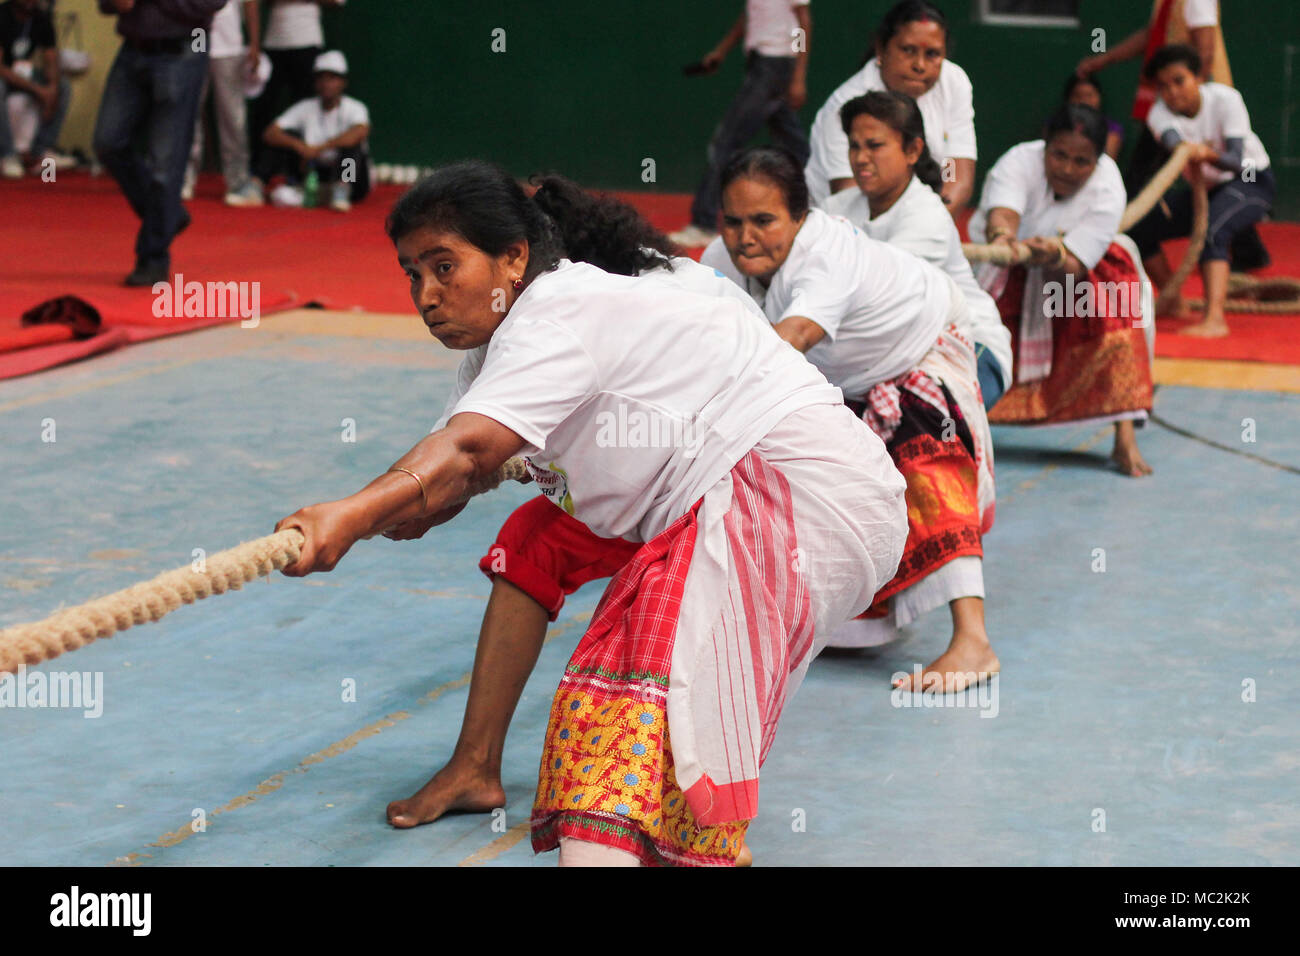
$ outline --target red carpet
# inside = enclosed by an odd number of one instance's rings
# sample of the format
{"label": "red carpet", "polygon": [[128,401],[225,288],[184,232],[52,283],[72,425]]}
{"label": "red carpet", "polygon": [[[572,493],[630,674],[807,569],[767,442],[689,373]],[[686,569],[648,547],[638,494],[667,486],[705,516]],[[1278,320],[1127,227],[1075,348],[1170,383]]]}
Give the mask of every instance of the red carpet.
{"label": "red carpet", "polygon": [[[211,316],[156,318],[153,290],[123,288],[121,279],[132,265],[136,220],[111,179],[71,173],[52,184],[32,179],[0,183],[0,242],[7,253],[0,265],[0,378],[26,374],[133,342],[239,319]],[[329,308],[405,313],[413,309],[392,247],[383,231],[383,219],[404,186],[381,186],[347,215],[324,210],[232,209],[221,204],[221,178],[210,175],[202,178],[196,200],[187,205],[195,221],[173,245],[173,267],[188,282],[259,282],[261,314],[314,302]],[[1300,364],[1300,320],[1295,316],[1228,316],[1232,334],[1222,340],[1198,340],[1172,334],[1178,323],[1160,322],[1156,353],[1163,356],[1251,360]],[[63,329],[20,329],[20,314],[41,302],[67,293],[81,297],[101,311],[105,329],[91,340],[73,341]],[[1300,276],[1300,224],[1266,224],[1261,231],[1275,263],[1261,274]],[[621,192],[664,232],[682,227],[689,217],[689,195]],[[1188,283],[1187,295],[1200,295],[1199,276]],[[1171,243],[1171,259],[1182,250]]]}
{"label": "red carpet", "polygon": [[[0,265],[0,378],[26,374],[129,343],[240,319],[206,315],[172,318],[154,316],[155,297],[151,289],[128,289],[120,283],[133,264],[133,242],[138,223],[111,179],[72,173],[51,184],[34,179],[0,183],[0,246],[7,251]],[[346,215],[323,210],[230,209],[221,202],[221,178],[205,175],[190,209],[194,224],[172,245],[173,268],[188,282],[259,282],[261,315],[312,302],[334,309],[362,308],[370,311],[410,312],[405,283],[383,229],[383,219],[401,187],[382,187]],[[105,330],[93,338],[75,342],[61,329],[21,329],[20,315],[40,302],[66,294],[76,295],[100,310]]]}
{"label": "red carpet", "polygon": [[[1221,339],[1202,339],[1176,334],[1186,322],[1175,319],[1160,319],[1157,323],[1156,352],[1160,357],[1249,361],[1300,365],[1300,313],[1272,314],[1230,313],[1226,317],[1231,334]],[[1264,223],[1258,229],[1273,261],[1269,267],[1250,274],[1256,277],[1281,276],[1300,277],[1300,223]],[[1199,270],[1195,270],[1185,285],[1183,294],[1188,297],[1202,298],[1203,290]],[[1177,265],[1186,249],[1186,241],[1166,243],[1165,252],[1171,265]],[[1199,319],[1199,312],[1192,318]]]}

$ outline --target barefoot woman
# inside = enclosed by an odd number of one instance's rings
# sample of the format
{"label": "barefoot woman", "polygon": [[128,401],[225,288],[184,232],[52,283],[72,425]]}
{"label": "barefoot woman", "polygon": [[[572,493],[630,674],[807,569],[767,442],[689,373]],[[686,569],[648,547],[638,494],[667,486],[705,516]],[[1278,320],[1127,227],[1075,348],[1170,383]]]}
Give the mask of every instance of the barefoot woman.
{"label": "barefoot woman", "polygon": [[[599,535],[636,540],[641,546],[614,578],[565,672],[548,724],[533,820],[533,845],[539,851],[560,847],[561,863],[731,864],[757,804],[758,768],[771,745],[781,708],[830,630],[866,605],[897,563],[906,529],[901,481],[879,442],[842,404],[824,378],[755,323],[739,303],[672,290],[561,259],[554,226],[506,173],[485,163],[460,163],[439,169],[401,198],[388,223],[417,308],[436,339],[454,349],[489,345],[481,369],[454,408],[446,426],[423,438],[389,471],[346,499],[301,509],[278,526],[301,528],[308,540],[290,575],[332,569],[357,539],[423,516],[440,523],[512,454],[525,454],[542,490]],[[643,421],[649,433],[691,436],[667,447],[599,440],[611,418]]]}
{"label": "barefoot woman", "polygon": [[[629,561],[640,545],[623,538],[601,538],[543,494],[515,509],[478,565],[493,582],[480,633],[461,731],[450,760],[411,797],[388,805],[388,822],[401,829],[432,822],[450,810],[486,812],[504,805],[507,798],[501,781],[501,765],[508,726],[544,641],[548,621],[556,621],[567,596],[586,583],[613,575]],[[594,264],[608,273],[643,276],[643,281],[739,300],[765,330],[767,320],[750,297],[733,282],[690,259],[674,255],[674,246],[632,207],[612,197],[592,195],[561,176],[536,177],[533,198],[557,226],[567,259]],[[469,351],[462,362],[454,390],[434,430],[445,427],[453,408],[481,371],[487,345]],[[432,526],[427,518],[388,530],[385,535],[396,540],[419,538]]]}
{"label": "barefoot woman", "polygon": [[1089,107],[1067,103],[1049,118],[1044,139],[1018,144],[1001,157],[987,175],[979,207],[968,224],[971,237],[1029,252],[1028,264],[1007,269],[986,265],[978,272],[981,283],[993,296],[1012,335],[1015,352],[1014,384],[989,414],[992,424],[1050,424],[1087,421],[1116,423],[1112,458],[1123,473],[1136,477],[1152,473],[1138,450],[1134,422],[1145,420],[1153,403],[1149,345],[1144,330],[1154,331],[1149,288],[1133,241],[1116,233],[1127,201],[1118,168],[1104,152],[1107,130],[1104,116]]}
{"label": "barefoot woman", "polygon": [[898,574],[879,591],[871,610],[835,632],[832,646],[871,646],[894,639],[896,629],[931,609],[949,603],[954,632],[948,650],[925,669],[917,688],[957,690],[999,668],[984,626],[981,535],[993,524],[992,443],[977,384],[966,301],[949,276],[908,252],[870,238],[844,220],[810,208],[804,181],[788,153],[763,147],[736,156],[723,173],[723,232],[701,258],[759,296],[777,332],[842,389],[847,401],[882,439],[907,482],[909,536]]}

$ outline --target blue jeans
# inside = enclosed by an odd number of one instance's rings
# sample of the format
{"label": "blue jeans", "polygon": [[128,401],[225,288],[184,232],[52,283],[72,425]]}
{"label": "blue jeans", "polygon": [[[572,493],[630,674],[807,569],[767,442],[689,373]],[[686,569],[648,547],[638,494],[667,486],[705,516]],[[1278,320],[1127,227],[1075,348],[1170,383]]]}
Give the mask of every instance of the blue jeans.
{"label": "blue jeans", "polygon": [[[49,121],[40,120],[30,148],[31,155],[38,159],[47,151],[53,149],[66,115],[70,97],[70,84],[66,78],[60,77],[59,92],[54,114]],[[14,154],[15,148],[9,123],[8,111],[4,103],[10,91],[4,80],[0,78],[0,158]],[[33,71],[32,81],[38,85],[45,85],[44,74],[39,69]]]}
{"label": "blue jeans", "polygon": [[1004,392],[1002,373],[1003,371],[999,361],[986,346],[976,343],[977,363],[977,375],[986,411],[990,410],[1000,398]]}
{"label": "blue jeans", "polygon": [[792,153],[800,169],[807,163],[810,153],[809,142],[797,115],[786,99],[796,62],[795,57],[771,57],[750,52],[741,87],[715,131],[708,147],[708,165],[692,204],[691,222],[703,229],[716,230],[721,201],[720,173],[735,153],[742,149],[764,124],[768,125],[774,144]]}
{"label": "blue jeans", "polygon": [[[141,223],[135,246],[137,260],[170,266],[168,248],[185,214],[179,199],[192,142],[201,92],[208,68],[207,52],[193,52],[187,39],[179,53],[143,53],[128,42],[122,44],[109,72],[94,132],[94,151],[118,183]],[[143,155],[135,147],[137,139],[143,139]]]}

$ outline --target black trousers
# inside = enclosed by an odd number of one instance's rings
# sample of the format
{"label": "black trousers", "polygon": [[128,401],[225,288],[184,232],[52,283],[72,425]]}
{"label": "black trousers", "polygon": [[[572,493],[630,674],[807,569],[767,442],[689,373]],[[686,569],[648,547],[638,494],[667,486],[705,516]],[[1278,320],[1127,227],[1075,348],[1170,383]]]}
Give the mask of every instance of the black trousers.
{"label": "black trousers", "polygon": [[285,110],[297,102],[315,96],[313,68],[316,57],[323,51],[321,47],[302,48],[266,51],[272,64],[272,73],[261,95],[249,104],[250,142],[253,172],[265,181],[266,177],[258,174],[259,162],[268,148],[262,141],[264,130]]}

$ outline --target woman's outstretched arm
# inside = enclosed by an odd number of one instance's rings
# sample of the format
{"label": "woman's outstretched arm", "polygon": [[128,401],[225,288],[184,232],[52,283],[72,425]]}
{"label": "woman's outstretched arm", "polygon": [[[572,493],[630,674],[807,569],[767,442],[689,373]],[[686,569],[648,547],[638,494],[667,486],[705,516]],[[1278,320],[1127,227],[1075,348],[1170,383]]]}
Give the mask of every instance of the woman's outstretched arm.
{"label": "woman's outstretched arm", "polygon": [[307,537],[298,560],[284,569],[286,576],[301,576],[317,571],[330,571],[357,540],[419,517],[439,513],[469,498],[505,461],[524,446],[524,440],[512,430],[484,415],[466,413],[454,416],[445,428],[426,436],[386,472],[346,499],[308,506],[279,521],[276,531],[294,527]]}

